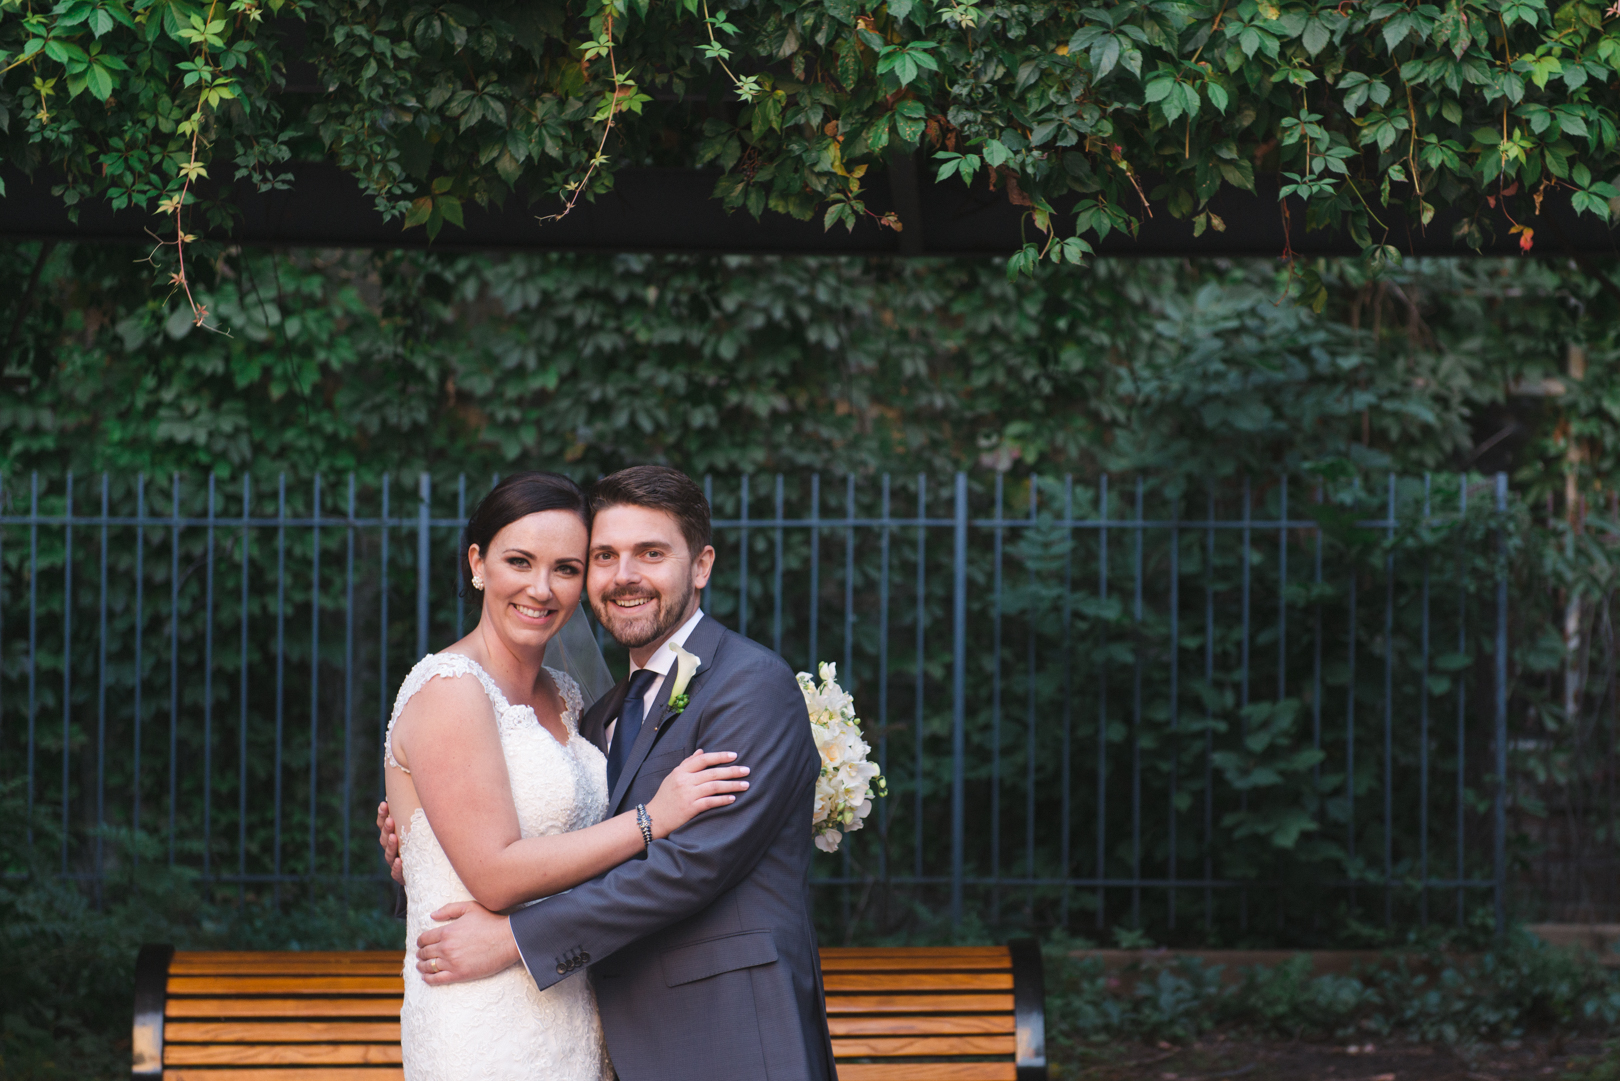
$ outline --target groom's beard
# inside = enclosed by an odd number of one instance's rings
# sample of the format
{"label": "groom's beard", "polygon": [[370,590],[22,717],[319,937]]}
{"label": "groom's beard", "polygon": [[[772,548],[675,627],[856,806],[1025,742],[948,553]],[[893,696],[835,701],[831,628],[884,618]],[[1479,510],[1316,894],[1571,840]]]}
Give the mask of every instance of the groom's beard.
{"label": "groom's beard", "polygon": [[[632,587],[616,590],[604,595],[601,599],[591,598],[593,612],[616,641],[628,648],[638,648],[657,642],[680,626],[696,592],[689,582],[679,596],[672,599],[649,589]],[[649,602],[635,609],[625,610],[614,601],[647,598]]]}

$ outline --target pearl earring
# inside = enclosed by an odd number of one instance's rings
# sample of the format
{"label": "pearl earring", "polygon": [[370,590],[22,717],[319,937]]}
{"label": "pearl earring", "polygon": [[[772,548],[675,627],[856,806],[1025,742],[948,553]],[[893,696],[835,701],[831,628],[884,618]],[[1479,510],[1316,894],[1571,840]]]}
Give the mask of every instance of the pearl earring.
{"label": "pearl earring", "polygon": [[484,590],[485,586],[484,579],[479,575],[476,574],[472,576],[471,581],[473,588],[480,591]]}

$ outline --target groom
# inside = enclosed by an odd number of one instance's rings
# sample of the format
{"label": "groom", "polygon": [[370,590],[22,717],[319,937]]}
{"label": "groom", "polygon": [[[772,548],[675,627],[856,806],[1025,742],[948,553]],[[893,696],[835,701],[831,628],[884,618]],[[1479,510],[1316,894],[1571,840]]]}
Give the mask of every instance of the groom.
{"label": "groom", "polygon": [[[835,1075],[810,906],[811,814],[820,762],[795,678],[780,657],[703,615],[697,597],[710,578],[714,559],[708,503],[693,480],[671,468],[641,465],[607,476],[593,490],[587,590],[594,613],[630,654],[632,674],[584,714],[579,732],[608,754],[609,816],[649,801],[672,768],[698,748],[735,751],[750,770],[750,788],[731,806],[705,812],[634,859],[588,883],[502,917],[471,903],[448,905],[433,917],[452,921],[419,936],[419,965],[429,985],[479,979],[521,962],[542,990],[589,967],[613,1064],[621,1081],[834,1081]],[[698,668],[677,697],[673,644],[698,658]],[[384,842],[392,866],[398,841],[389,834]]]}

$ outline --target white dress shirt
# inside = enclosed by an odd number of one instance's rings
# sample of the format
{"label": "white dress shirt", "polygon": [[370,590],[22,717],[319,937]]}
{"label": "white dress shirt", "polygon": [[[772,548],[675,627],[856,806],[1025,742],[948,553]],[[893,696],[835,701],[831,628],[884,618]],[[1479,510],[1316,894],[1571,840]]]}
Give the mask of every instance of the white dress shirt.
{"label": "white dress shirt", "polygon": [[[643,668],[658,673],[645,695],[643,715],[644,720],[651,717],[664,681],[677,659],[676,654],[669,648],[671,643],[682,647],[705,614],[699,609],[663,644],[656,649],[645,666],[636,665],[632,660],[631,674]],[[617,723],[616,718],[607,728],[605,735],[610,751]]]}

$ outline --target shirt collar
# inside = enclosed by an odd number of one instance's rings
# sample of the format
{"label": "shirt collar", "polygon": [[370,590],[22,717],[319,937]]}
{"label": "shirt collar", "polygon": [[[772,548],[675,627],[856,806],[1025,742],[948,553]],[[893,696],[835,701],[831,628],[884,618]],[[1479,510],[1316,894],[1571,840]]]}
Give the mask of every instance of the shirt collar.
{"label": "shirt collar", "polygon": [[643,667],[660,675],[668,674],[676,659],[676,654],[668,648],[670,643],[683,646],[704,615],[701,608],[662,645],[656,650],[646,666],[636,666],[632,661],[631,672],[636,671]]}

